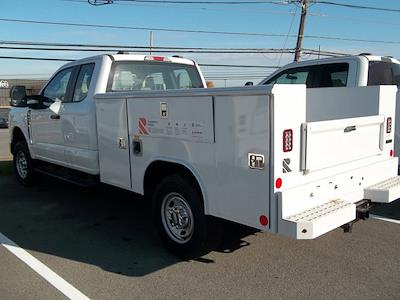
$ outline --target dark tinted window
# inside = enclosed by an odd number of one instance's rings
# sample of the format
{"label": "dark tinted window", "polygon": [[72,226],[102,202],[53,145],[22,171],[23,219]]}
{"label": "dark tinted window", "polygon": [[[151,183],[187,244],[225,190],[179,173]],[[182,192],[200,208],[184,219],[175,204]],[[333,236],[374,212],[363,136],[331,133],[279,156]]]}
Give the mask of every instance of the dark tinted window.
{"label": "dark tinted window", "polygon": [[314,87],[345,87],[347,84],[348,72],[349,68],[349,64],[345,63],[336,63],[334,64],[325,64],[320,66],[320,72],[319,76],[318,76],[320,80],[318,86]]}
{"label": "dark tinted window", "polygon": [[400,85],[400,65],[391,62],[379,61],[369,61],[368,81],[367,86],[378,85]]}

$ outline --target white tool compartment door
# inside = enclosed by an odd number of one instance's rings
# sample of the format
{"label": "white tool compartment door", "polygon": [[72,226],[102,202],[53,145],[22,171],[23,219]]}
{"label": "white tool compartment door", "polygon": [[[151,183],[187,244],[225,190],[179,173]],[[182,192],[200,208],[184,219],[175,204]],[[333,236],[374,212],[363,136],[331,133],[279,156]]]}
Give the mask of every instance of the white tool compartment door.
{"label": "white tool compartment door", "polygon": [[129,140],[127,122],[126,99],[97,99],[96,103],[98,134],[99,154],[100,176],[100,180],[105,183],[127,189],[131,189],[130,163]]}
{"label": "white tool compartment door", "polygon": [[303,170],[312,171],[334,166],[365,158],[382,154],[383,150],[383,137],[382,133],[384,120],[383,116],[368,117],[344,119],[329,121],[303,123],[302,128],[303,156]]}

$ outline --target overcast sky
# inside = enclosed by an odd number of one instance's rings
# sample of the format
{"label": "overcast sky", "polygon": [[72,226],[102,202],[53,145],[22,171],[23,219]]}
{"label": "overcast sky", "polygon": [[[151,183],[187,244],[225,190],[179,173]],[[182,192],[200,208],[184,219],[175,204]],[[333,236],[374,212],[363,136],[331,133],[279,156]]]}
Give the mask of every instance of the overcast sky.
{"label": "overcast sky", "polygon": [[[100,6],[89,5],[86,0],[43,0],[39,1],[27,0],[2,0],[0,4],[0,40],[7,41],[66,43],[149,46],[149,30],[119,29],[11,22],[4,19],[91,24],[202,31],[216,31],[267,34],[262,36],[213,34],[186,32],[173,32],[153,30],[154,46],[179,47],[254,48],[295,48],[296,39],[290,35],[296,35],[299,23],[300,8],[293,4],[285,4],[278,0],[273,4],[218,5],[202,4],[133,3],[128,1],[115,1],[115,4]],[[310,5],[305,28],[305,36],[319,36],[319,38],[305,37],[302,48],[317,49],[355,54],[363,52],[400,57],[399,17],[400,13],[356,8],[348,8],[318,3]],[[201,54],[190,53],[182,55],[202,63],[261,65],[283,65],[293,60],[293,55],[267,54]],[[64,63],[60,62],[25,61],[0,59],[0,79],[11,78],[46,78]],[[260,81],[261,77],[270,73],[273,69],[250,69],[204,68],[206,75],[215,78],[217,85],[224,85],[222,78],[225,73],[237,74],[238,80],[228,80],[228,85],[242,85],[246,80]],[[41,51],[0,49],[0,56],[63,58],[78,58],[92,55],[97,53],[61,51]],[[332,1],[333,2],[400,10],[400,1],[392,0],[374,1],[370,0]],[[346,41],[337,38],[371,40],[376,42]],[[305,54],[302,59],[316,58]],[[277,34],[278,36],[266,36],[269,34]]]}

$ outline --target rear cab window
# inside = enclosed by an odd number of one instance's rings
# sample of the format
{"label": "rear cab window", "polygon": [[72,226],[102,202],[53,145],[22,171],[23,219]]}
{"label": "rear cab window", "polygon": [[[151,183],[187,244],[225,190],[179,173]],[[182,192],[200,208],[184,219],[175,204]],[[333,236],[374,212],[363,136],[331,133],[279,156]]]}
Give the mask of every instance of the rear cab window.
{"label": "rear cab window", "polygon": [[132,61],[114,61],[107,88],[107,92],[124,91],[153,90],[186,89],[193,88],[202,88],[203,84],[197,69],[195,66],[175,63]]}
{"label": "rear cab window", "polygon": [[400,65],[389,61],[370,61],[369,64],[368,75],[368,79],[367,86],[380,85],[395,85],[400,86]]}

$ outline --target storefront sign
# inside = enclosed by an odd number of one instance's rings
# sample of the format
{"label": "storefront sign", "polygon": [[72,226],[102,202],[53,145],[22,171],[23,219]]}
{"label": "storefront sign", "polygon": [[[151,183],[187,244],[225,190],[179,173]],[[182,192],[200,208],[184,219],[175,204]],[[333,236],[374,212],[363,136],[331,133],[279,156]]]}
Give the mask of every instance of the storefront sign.
{"label": "storefront sign", "polygon": [[5,88],[5,89],[9,88],[9,84],[8,81],[4,80],[0,80],[0,88]]}

